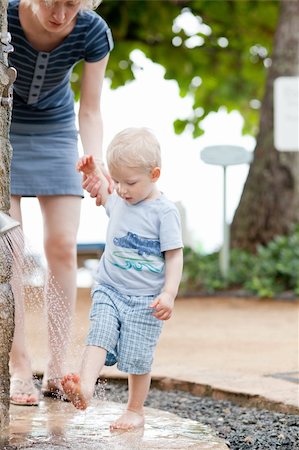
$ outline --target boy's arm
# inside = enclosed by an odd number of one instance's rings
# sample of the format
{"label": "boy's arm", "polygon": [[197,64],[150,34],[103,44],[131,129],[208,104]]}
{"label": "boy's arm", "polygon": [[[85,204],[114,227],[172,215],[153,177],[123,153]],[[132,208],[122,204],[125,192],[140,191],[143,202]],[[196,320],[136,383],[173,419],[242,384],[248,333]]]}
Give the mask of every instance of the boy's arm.
{"label": "boy's arm", "polygon": [[105,175],[100,166],[96,164],[92,155],[85,155],[81,158],[80,158],[76,166],[77,170],[83,173],[83,178],[82,187],[89,192],[91,197],[96,198],[96,202],[97,206],[105,205],[106,201],[110,194],[109,189],[109,183]]}
{"label": "boy's arm", "polygon": [[154,316],[160,320],[168,320],[171,316],[174,305],[174,301],[177,295],[182,274],[183,264],[183,248],[171,250],[165,252],[165,283],[163,288],[160,294],[156,297],[154,301],[150,306],[155,309]]}

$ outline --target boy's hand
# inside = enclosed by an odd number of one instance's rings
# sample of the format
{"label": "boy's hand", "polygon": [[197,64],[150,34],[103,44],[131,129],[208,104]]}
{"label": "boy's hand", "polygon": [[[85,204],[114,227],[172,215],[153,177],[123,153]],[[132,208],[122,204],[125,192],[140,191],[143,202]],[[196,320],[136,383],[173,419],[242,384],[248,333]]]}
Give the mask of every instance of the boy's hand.
{"label": "boy's hand", "polygon": [[171,317],[174,305],[174,300],[173,296],[172,296],[166,292],[161,292],[154,300],[150,307],[154,309],[155,311],[153,314],[153,316],[160,320],[167,320]]}
{"label": "boy's hand", "polygon": [[77,172],[78,171],[83,173],[85,178],[89,175],[93,174],[97,176],[97,168],[94,159],[92,155],[83,155],[79,160],[76,165]]}

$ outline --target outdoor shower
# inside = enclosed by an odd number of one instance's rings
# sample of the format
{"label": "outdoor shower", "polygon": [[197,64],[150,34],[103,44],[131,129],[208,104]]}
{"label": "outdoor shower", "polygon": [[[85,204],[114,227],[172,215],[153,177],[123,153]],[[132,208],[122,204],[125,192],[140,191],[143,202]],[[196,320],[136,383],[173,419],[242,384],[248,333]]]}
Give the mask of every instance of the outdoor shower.
{"label": "outdoor shower", "polygon": [[8,53],[12,51],[13,47],[10,43],[11,38],[7,30],[7,0],[2,0],[0,6],[0,28],[1,36],[0,59],[0,431],[7,427],[9,422],[9,389],[10,385],[9,368],[9,355],[12,343],[14,328],[14,298],[11,286],[11,282],[14,253],[14,236],[19,224],[9,216],[10,202],[10,167],[12,152],[11,146],[9,140],[9,131],[11,119],[12,103],[12,85],[16,77],[16,71],[13,67],[8,67]]}
{"label": "outdoor shower", "polygon": [[19,225],[19,223],[13,219],[8,215],[1,211],[0,212],[0,236],[8,232]]}

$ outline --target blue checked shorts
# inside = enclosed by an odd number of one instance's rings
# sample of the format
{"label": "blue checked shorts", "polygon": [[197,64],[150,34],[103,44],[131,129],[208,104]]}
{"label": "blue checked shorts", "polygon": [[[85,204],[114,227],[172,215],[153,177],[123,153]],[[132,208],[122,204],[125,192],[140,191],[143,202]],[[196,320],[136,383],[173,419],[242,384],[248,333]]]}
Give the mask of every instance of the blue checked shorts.
{"label": "blue checked shorts", "polygon": [[156,345],[161,332],[163,322],[152,316],[153,310],[148,306],[152,303],[155,296],[134,296],[121,294],[110,286],[104,285],[99,285],[93,290],[92,297],[93,301],[90,316],[90,327],[87,339],[87,345],[91,345],[101,347],[108,351],[105,365],[112,365],[116,362],[119,370],[131,374],[144,374],[150,372]]}

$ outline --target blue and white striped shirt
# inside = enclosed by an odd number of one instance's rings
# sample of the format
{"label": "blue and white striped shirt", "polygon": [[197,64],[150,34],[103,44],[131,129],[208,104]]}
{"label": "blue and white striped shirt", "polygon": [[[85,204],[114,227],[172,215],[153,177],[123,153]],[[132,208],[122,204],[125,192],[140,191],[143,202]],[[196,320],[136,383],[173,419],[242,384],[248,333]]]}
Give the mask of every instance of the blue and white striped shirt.
{"label": "blue and white striped shirt", "polygon": [[79,11],[74,29],[63,42],[50,52],[41,52],[34,49],[27,40],[19,20],[19,0],[10,0],[8,10],[8,29],[12,36],[12,43],[15,51],[9,54],[9,64],[17,69],[17,78],[14,84],[12,124],[12,130],[17,131],[25,128],[30,132],[30,125],[34,129],[38,127],[54,129],[59,125],[74,122],[75,115],[74,108],[74,96],[70,83],[70,77],[74,65],[81,60],[89,62],[95,62],[104,58],[113,47],[113,41],[110,29],[105,21],[93,11]]}

